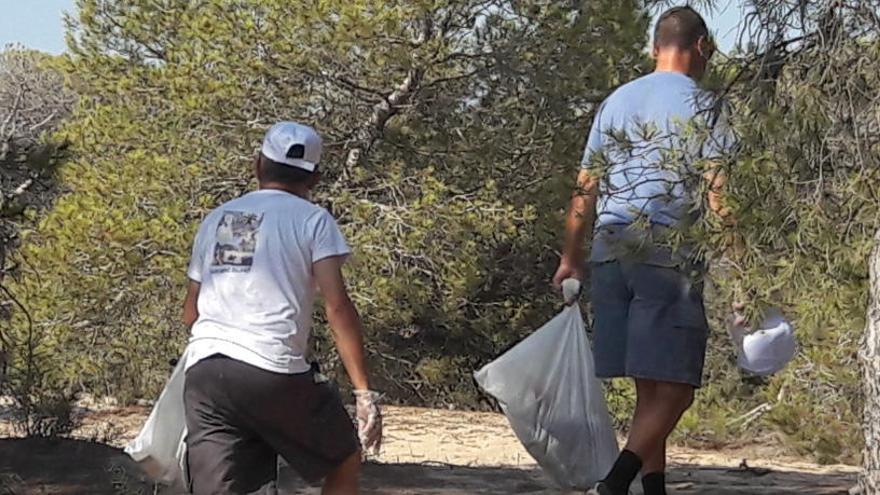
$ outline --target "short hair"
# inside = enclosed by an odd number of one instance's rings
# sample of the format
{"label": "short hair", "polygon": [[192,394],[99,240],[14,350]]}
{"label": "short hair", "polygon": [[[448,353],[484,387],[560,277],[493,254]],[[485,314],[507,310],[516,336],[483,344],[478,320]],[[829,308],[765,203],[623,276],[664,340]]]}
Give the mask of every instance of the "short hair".
{"label": "short hair", "polygon": [[656,24],[654,34],[654,44],[659,47],[675,47],[683,50],[691,47],[702,37],[709,38],[709,32],[705,20],[691,6],[678,6],[665,11],[659,18]]}
{"label": "short hair", "polygon": [[261,153],[259,166],[260,168],[260,181],[266,183],[271,182],[289,185],[295,185],[303,183],[313,178],[318,171],[317,165],[314,172],[310,172],[300,168],[276,162],[268,158]]}

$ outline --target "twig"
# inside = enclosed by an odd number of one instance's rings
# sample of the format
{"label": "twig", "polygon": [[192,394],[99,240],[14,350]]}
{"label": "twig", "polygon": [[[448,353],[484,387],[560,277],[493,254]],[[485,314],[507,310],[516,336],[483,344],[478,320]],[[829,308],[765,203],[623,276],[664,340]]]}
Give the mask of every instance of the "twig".
{"label": "twig", "polygon": [[727,426],[732,426],[742,422],[741,427],[744,428],[753,422],[765,413],[772,409],[772,405],[768,403],[763,403],[746,413],[727,422]]}

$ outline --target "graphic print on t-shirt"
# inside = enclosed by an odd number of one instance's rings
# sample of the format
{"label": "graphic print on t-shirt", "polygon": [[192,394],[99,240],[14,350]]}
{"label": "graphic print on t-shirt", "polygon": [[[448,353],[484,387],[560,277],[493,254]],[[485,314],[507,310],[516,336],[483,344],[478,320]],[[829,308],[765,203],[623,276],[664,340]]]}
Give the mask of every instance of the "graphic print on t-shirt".
{"label": "graphic print on t-shirt", "polygon": [[248,271],[252,265],[260,226],[264,215],[238,211],[224,211],[216,231],[216,241],[212,263],[212,267],[228,267],[237,271]]}

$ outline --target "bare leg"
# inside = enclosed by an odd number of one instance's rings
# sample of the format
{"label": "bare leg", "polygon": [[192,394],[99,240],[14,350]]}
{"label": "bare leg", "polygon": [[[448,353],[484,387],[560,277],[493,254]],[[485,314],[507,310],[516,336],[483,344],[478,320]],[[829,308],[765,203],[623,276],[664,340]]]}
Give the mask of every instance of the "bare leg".
{"label": "bare leg", "polygon": [[659,449],[645,459],[643,463],[642,472],[644,474],[657,473],[661,473],[665,472],[666,466],[666,442],[665,439]]}
{"label": "bare leg", "polygon": [[361,467],[361,452],[358,451],[347,459],[333,472],[326,478],[321,495],[359,495],[359,482]]}
{"label": "bare leg", "polygon": [[[633,425],[635,424],[637,418],[643,418],[649,415],[649,411],[654,405],[657,400],[657,382],[649,380],[635,379],[637,401],[633,415]],[[653,470],[649,471],[648,469],[653,469],[657,462],[657,457],[664,454],[655,451],[648,453],[636,452],[639,456],[642,462],[642,472],[647,473],[654,472]],[[632,450],[628,443],[626,448]],[[631,435],[634,428],[631,424]]]}
{"label": "bare leg", "polygon": [[683,414],[693,402],[694,388],[685,384],[636,379],[638,402],[626,448],[639,456],[643,460],[642,473],[664,472],[666,463],[665,454],[666,441]]}

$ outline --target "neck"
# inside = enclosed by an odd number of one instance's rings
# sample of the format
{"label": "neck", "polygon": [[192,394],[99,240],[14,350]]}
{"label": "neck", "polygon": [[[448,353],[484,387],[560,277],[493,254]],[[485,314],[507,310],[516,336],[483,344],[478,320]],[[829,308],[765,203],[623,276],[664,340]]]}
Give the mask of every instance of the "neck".
{"label": "neck", "polygon": [[262,183],[258,186],[260,190],[277,190],[289,193],[304,199],[309,199],[310,191],[308,187],[304,185],[293,185],[293,186],[280,183],[268,182],[270,183]]}
{"label": "neck", "polygon": [[691,53],[675,49],[663,49],[656,56],[656,61],[655,72],[670,72],[683,74],[693,78],[693,63]]}

